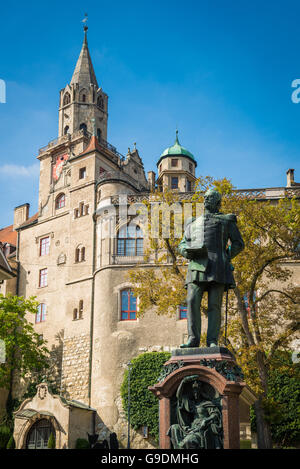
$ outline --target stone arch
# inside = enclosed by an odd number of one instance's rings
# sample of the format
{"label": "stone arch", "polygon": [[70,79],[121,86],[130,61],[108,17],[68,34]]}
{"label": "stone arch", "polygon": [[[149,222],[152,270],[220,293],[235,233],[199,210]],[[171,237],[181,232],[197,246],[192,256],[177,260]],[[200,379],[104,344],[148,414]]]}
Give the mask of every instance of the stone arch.
{"label": "stone arch", "polygon": [[82,89],[81,90],[79,94],[79,101],[82,102],[87,102],[87,98],[88,94],[86,93],[88,93],[86,89],[84,88]]}
{"label": "stone arch", "polygon": [[70,104],[71,100],[71,97],[69,92],[68,91],[64,94],[63,101],[63,106]]}
{"label": "stone arch", "polygon": [[59,449],[61,448],[61,434],[62,430],[54,415],[49,415],[49,413],[45,411],[46,412],[40,411],[35,413],[32,417],[25,421],[25,422],[18,434],[18,438],[16,442],[16,447],[20,449],[26,449],[26,445],[28,436],[30,431],[35,424],[42,419],[49,420],[54,430],[55,434],[56,448]]}
{"label": "stone arch", "polygon": [[217,390],[220,395],[223,395],[229,382],[225,378],[214,369],[210,368],[200,365],[194,364],[196,365],[190,365],[179,368],[166,377],[161,386],[155,386],[155,387],[159,393],[158,396],[162,395],[164,397],[170,398],[176,391],[180,383],[184,377],[195,374],[198,375],[201,380],[202,381],[213,386]]}

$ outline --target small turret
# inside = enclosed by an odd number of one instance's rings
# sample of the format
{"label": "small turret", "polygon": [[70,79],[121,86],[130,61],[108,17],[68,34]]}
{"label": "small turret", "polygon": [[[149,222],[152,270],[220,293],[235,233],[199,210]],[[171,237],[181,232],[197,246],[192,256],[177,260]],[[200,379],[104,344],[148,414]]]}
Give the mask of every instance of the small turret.
{"label": "small turret", "polygon": [[183,147],[179,142],[178,135],[178,131],[176,131],[176,137],[174,145],[165,149],[161,155],[157,163],[158,171],[158,178],[157,183],[159,188],[163,191],[166,186],[170,189],[179,191],[180,192],[191,192],[194,190],[195,170],[197,163],[192,153]]}

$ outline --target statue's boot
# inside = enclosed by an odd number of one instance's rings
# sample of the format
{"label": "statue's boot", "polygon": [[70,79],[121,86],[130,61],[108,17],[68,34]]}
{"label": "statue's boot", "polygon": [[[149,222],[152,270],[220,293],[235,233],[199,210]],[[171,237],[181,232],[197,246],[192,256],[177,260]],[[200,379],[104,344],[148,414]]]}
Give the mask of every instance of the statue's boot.
{"label": "statue's boot", "polygon": [[199,340],[198,340],[194,338],[189,338],[186,344],[182,344],[181,343],[180,348],[192,348],[199,347]]}

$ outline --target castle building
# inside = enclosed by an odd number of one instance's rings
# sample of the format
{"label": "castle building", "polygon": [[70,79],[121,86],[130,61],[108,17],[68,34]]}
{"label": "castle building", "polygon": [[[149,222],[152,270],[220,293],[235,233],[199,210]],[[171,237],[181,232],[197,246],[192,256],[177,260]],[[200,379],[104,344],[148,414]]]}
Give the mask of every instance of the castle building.
{"label": "castle building", "polygon": [[[154,171],[145,172],[142,160],[137,149],[129,150],[125,158],[107,140],[108,110],[108,96],[98,84],[89,51],[86,27],[83,44],[71,81],[60,91],[58,137],[39,150],[38,158],[40,166],[38,212],[30,217],[28,203],[15,208],[14,223],[0,232],[0,241],[6,245],[8,258],[13,265],[16,275],[0,284],[0,292],[5,294],[9,291],[24,297],[36,296],[39,306],[35,321],[35,330],[47,340],[53,362],[49,383],[57,390],[57,395],[52,395],[46,383],[40,383],[35,398],[25,400],[15,415],[15,440],[18,448],[37,447],[35,436],[38,428],[42,428],[45,435],[54,429],[58,448],[73,448],[77,438],[96,433],[105,439],[110,432],[116,432],[120,441],[126,441],[127,424],[123,416],[120,392],[124,371],[129,360],[144,351],[169,350],[184,341],[186,337],[185,310],[179,307],[177,317],[161,317],[150,311],[142,318],[137,318],[139,302],[132,294],[128,273],[132,268],[156,268],[153,262],[144,260],[144,237],[140,214],[120,213],[132,201],[138,202],[148,197],[152,189],[167,187],[184,195],[193,191],[197,163],[193,155],[179,143],[178,132],[173,144],[162,153],[157,162],[157,178]],[[252,189],[257,197],[278,199],[283,196],[287,188]],[[293,170],[288,171],[288,188],[294,190]],[[148,445],[136,434],[136,447]],[[116,227],[116,236],[107,236],[112,226]]]}

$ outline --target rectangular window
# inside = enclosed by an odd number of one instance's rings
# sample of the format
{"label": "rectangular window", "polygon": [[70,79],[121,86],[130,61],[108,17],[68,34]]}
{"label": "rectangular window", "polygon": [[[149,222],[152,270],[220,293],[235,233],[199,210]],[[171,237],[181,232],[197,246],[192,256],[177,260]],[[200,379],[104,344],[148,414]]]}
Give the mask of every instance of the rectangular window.
{"label": "rectangular window", "polygon": [[86,167],[82,167],[84,168],[80,168],[79,171],[79,179],[84,179],[86,176]]}
{"label": "rectangular window", "polygon": [[179,319],[187,319],[187,306],[183,305],[180,305],[179,308]]}
{"label": "rectangular window", "polygon": [[178,165],[178,159],[171,159],[171,166],[173,167],[177,167]]}
{"label": "rectangular window", "polygon": [[178,177],[172,177],[171,180],[171,188],[173,189],[177,189],[178,187]]}
{"label": "rectangular window", "polygon": [[44,322],[46,319],[46,305],[43,303],[42,303],[38,305],[38,309],[36,315],[35,322],[37,323]]}
{"label": "rectangular window", "polygon": [[46,255],[49,254],[50,240],[49,235],[48,237],[42,238],[40,241],[40,256]]}
{"label": "rectangular window", "polygon": [[126,289],[121,292],[121,320],[136,320],[137,306],[137,300],[133,293],[131,289]]}
{"label": "rectangular window", "polygon": [[192,191],[192,185],[190,180],[187,180],[187,191],[190,192]]}
{"label": "rectangular window", "polygon": [[79,205],[79,210],[80,216],[83,216],[84,214],[84,204],[82,201]]}
{"label": "rectangular window", "polygon": [[46,268],[39,270],[39,287],[43,287],[47,286],[47,277],[48,271],[47,273],[47,268]]}

